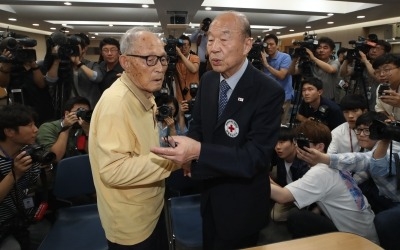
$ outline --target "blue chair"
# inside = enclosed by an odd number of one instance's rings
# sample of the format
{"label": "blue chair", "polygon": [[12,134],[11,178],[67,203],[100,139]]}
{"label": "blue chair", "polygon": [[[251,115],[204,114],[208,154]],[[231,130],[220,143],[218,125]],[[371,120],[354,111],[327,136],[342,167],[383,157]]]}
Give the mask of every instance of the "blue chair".
{"label": "blue chair", "polygon": [[[107,241],[100,221],[97,204],[88,204],[84,205],[78,205],[58,209],[56,219],[48,234],[39,247],[38,250],[104,250],[108,249]],[[53,194],[59,199],[67,200],[80,195],[87,195],[95,193],[95,189],[88,155],[80,155],[63,159],[58,163],[55,177]]]}
{"label": "blue chair", "polygon": [[184,249],[186,250],[191,249],[193,250],[202,249],[202,220],[200,210],[200,194],[172,197],[167,200],[165,208],[169,247],[171,250],[176,249]]}

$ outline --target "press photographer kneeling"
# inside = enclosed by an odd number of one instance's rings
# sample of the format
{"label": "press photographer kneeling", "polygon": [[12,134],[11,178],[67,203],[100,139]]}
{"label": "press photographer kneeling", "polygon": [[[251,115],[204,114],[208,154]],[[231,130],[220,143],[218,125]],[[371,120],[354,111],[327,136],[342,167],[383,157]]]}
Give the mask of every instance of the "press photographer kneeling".
{"label": "press photographer kneeling", "polygon": [[38,130],[34,123],[37,116],[29,107],[18,104],[13,105],[3,106],[0,110],[0,218],[0,250],[19,249],[35,249],[44,237],[50,225],[46,220],[38,221],[43,218],[46,209],[46,203],[40,203],[44,200],[39,199],[40,194],[46,194],[46,175],[52,168],[42,166],[52,162],[55,158],[54,154],[41,150],[41,146],[33,146],[35,141]]}

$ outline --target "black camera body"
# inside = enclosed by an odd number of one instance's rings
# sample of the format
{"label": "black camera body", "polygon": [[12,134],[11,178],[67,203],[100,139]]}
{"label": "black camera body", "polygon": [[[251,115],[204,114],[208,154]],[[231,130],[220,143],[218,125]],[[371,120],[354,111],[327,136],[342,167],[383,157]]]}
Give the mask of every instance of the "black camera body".
{"label": "black camera body", "polygon": [[50,51],[55,47],[56,48],[53,52],[52,55],[56,58],[61,60],[61,63],[70,63],[70,57],[73,56],[79,56],[80,54],[80,49],[78,45],[82,42],[80,37],[76,35],[68,36],[68,37],[64,34],[61,32],[55,32],[48,38],[47,43],[47,50]]}
{"label": "black camera body", "polygon": [[308,138],[302,133],[300,133],[296,138],[296,143],[298,147],[304,150],[305,150],[305,147],[310,147],[310,143]]}
{"label": "black camera body", "polygon": [[205,32],[206,32],[210,29],[209,28],[212,21],[210,18],[206,18],[202,21],[203,25],[201,29],[202,30]]}
{"label": "black camera body", "polygon": [[32,160],[32,162],[37,163],[41,165],[48,165],[55,161],[56,157],[55,153],[45,150],[43,146],[36,144],[31,144],[23,147],[20,151],[25,151],[27,155],[31,156]]}
{"label": "black camera body", "polygon": [[171,107],[166,104],[163,104],[157,108],[158,112],[157,116],[156,117],[158,121],[164,121],[166,118],[171,117],[173,116]]}
{"label": "black camera body", "polygon": [[318,46],[318,40],[316,39],[316,35],[305,35],[305,37],[303,41],[293,41],[292,44],[299,47],[294,49],[292,54],[290,55],[294,58],[299,58],[298,64],[303,76],[306,77],[311,77],[313,76],[312,69],[312,62],[306,50],[307,49],[311,50],[314,53]]}
{"label": "black camera body", "polygon": [[373,140],[377,140],[386,139],[398,141],[400,142],[400,122],[396,121],[390,123],[386,123],[379,120],[373,120],[372,124],[369,127],[370,133],[369,138]]}
{"label": "black camera body", "polygon": [[170,39],[166,39],[166,43],[164,47],[165,53],[166,51],[168,58],[169,56],[169,61],[167,71],[174,71],[178,60],[177,52],[176,51],[176,47],[182,47],[183,45],[183,41],[184,40],[180,39],[168,38]]}
{"label": "black camera body", "polygon": [[187,102],[188,104],[188,111],[184,112],[187,114],[191,114],[192,111],[194,106],[198,89],[198,84],[196,83],[191,83],[190,86],[189,90],[190,96],[193,98]]}
{"label": "black camera body", "polygon": [[384,93],[384,90],[390,90],[390,84],[388,83],[383,83],[379,85],[378,90],[378,96],[387,95],[387,93]]}
{"label": "black camera body", "polygon": [[80,108],[76,111],[76,115],[78,118],[82,118],[85,121],[89,123],[90,123],[93,111],[94,110],[86,110],[82,108]]}
{"label": "black camera body", "polygon": [[255,41],[252,45],[252,47],[249,52],[247,56],[248,60],[252,63],[252,65],[258,69],[262,70],[262,65],[261,56],[262,56],[261,52],[266,48],[266,44],[260,41]]}
{"label": "black camera body", "polygon": [[33,39],[25,37],[26,38],[16,38],[12,36],[17,36],[13,33],[11,33],[6,37],[0,37],[0,51],[7,50],[12,54],[12,59],[2,56],[0,58],[0,62],[13,63],[17,63],[15,64],[22,63],[36,61],[36,50],[32,49],[26,49],[23,47],[35,47],[37,44],[37,40]]}

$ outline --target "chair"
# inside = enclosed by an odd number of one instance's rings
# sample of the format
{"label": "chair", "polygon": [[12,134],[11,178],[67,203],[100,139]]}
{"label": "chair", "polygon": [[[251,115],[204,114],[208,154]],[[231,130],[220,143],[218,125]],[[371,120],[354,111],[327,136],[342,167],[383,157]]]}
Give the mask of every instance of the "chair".
{"label": "chair", "polygon": [[[39,247],[38,250],[68,250],[72,249],[77,250],[104,250],[108,249],[107,241],[100,220],[97,207],[97,204],[84,204],[58,209],[56,219],[48,234]],[[57,199],[66,199],[81,195],[86,195],[95,193],[95,189],[88,155],[80,155],[63,159],[59,162],[57,166],[53,192]]]}
{"label": "chair", "polygon": [[165,208],[169,247],[171,250],[176,249],[202,249],[202,221],[200,211],[200,194],[196,194],[194,195],[172,197],[167,200]]}

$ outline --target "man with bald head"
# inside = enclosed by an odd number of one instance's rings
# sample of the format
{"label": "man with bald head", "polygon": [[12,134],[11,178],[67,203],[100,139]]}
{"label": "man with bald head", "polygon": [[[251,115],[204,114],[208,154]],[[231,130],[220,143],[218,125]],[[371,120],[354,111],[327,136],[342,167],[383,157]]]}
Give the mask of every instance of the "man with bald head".
{"label": "man with bald head", "polygon": [[142,28],[134,28],[127,31],[121,38],[121,54],[119,61],[124,70],[122,76],[113,83],[110,88],[106,89],[96,106],[92,116],[89,140],[89,154],[97,196],[97,201],[100,217],[108,242],[109,249],[168,249],[162,212],[164,195],[164,179],[170,175],[171,171],[176,169],[177,165],[150,152],[150,148],[159,145],[158,127],[156,117],[156,104],[152,93],[161,89],[164,77],[168,64],[168,59],[162,41],[153,33]]}
{"label": "man with bald head", "polygon": [[153,148],[152,151],[179,164],[191,161],[191,176],[202,181],[201,213],[203,220],[203,249],[235,249],[256,246],[258,239],[259,231],[267,225],[270,195],[268,174],[271,153],[275,146],[280,125],[281,108],[284,100],[284,91],[277,82],[252,66],[246,58],[252,46],[252,40],[249,22],[243,14],[236,12],[224,12],[216,17],[209,27],[207,49],[213,70],[205,73],[201,79],[192,115],[193,119],[187,136],[172,136],[178,146],[171,148]]}

